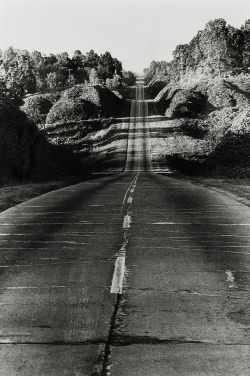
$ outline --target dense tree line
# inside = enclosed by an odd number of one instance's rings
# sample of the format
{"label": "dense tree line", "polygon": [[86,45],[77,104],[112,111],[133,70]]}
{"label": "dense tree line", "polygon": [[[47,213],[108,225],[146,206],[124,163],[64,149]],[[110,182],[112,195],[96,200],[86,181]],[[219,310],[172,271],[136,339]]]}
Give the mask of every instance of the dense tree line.
{"label": "dense tree line", "polygon": [[165,80],[168,81],[169,79],[170,63],[169,63],[165,61],[155,62],[157,61],[152,61],[149,68],[145,68],[143,72],[144,74],[146,84],[147,83],[149,83],[153,78],[157,78],[161,80]]}
{"label": "dense tree line", "polygon": [[89,82],[94,84],[99,83],[107,83],[111,89],[121,83],[123,74],[122,69],[122,63],[117,59],[111,56],[109,52],[99,55],[92,50],[84,55],[77,49],[71,58],[66,51],[57,55],[51,54],[47,56],[37,51],[30,52],[11,47],[4,51],[0,51],[0,74],[11,97],[21,98],[26,94],[58,89],[80,83]]}
{"label": "dense tree line", "polygon": [[250,20],[247,20],[241,28],[237,29],[227,24],[224,19],[218,19],[208,22],[203,30],[198,32],[196,36],[187,44],[178,45],[173,52],[173,59],[170,63],[153,61],[149,68],[145,69],[144,73],[147,81],[150,81],[153,77],[161,78],[165,77],[166,79],[177,80],[188,74],[202,75],[210,77],[221,76],[226,74],[235,75],[249,71],[250,67]]}

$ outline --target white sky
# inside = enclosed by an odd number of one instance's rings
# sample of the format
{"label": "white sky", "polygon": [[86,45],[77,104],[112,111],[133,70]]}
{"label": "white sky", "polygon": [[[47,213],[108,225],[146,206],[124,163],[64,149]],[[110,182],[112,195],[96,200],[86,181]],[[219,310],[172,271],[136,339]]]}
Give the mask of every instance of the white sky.
{"label": "white sky", "polygon": [[0,49],[4,50],[10,46],[31,51],[37,50],[46,54],[53,53],[68,52],[70,57],[77,48],[84,54],[93,48],[99,55],[108,51],[115,57],[122,61],[124,69],[140,73],[153,60],[159,61],[163,60],[171,61],[173,51],[178,44],[187,43],[195,36],[198,30],[202,30],[208,21],[218,18],[223,18],[232,26],[240,28],[250,16],[250,0],[0,0]]}

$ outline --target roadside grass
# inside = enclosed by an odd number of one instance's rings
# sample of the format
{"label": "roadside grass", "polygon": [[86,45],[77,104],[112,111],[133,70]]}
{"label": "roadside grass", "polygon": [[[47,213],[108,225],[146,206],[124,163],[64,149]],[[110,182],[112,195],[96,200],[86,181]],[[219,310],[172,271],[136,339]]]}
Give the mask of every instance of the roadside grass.
{"label": "roadside grass", "polygon": [[[244,204],[245,205],[250,207],[250,178],[220,178],[212,177],[192,176],[175,173],[174,172],[173,177],[175,178],[184,180],[189,182],[215,191],[233,199]],[[164,173],[160,175],[164,175],[168,176],[170,175]]]}
{"label": "roadside grass", "polygon": [[215,191],[223,194],[250,207],[250,179],[224,178],[197,177],[186,177],[186,179],[193,183],[209,188]]}
{"label": "roadside grass", "polygon": [[64,180],[42,182],[32,183],[16,184],[12,184],[0,186],[0,212],[2,212],[13,206],[17,205],[21,203],[48,192],[62,188],[79,183],[83,181],[90,180],[92,176],[83,176],[79,177],[73,177],[62,179]]}

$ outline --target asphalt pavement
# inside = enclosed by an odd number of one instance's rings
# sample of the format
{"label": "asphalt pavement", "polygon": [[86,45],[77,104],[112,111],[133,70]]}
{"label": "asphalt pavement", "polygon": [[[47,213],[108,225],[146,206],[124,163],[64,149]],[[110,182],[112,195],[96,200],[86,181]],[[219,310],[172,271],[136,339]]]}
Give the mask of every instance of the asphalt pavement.
{"label": "asphalt pavement", "polygon": [[0,346],[0,374],[4,376],[177,376],[211,376],[215,375],[246,376],[250,375],[250,231],[250,211],[248,207],[221,194],[174,177],[155,174],[151,165],[149,127],[147,120],[147,108],[142,84],[137,89],[136,99],[132,103],[127,158],[124,173],[78,184],[49,193],[16,206],[0,214],[0,291],[1,295]]}

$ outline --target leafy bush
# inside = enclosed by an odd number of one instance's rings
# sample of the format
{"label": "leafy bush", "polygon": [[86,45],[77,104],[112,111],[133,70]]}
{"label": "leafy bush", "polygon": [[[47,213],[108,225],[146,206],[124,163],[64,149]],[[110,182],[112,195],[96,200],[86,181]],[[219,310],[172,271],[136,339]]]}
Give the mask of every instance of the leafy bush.
{"label": "leafy bush", "polygon": [[43,122],[45,114],[46,115],[47,115],[53,105],[53,104],[49,99],[45,98],[41,95],[34,95],[36,96],[32,96],[25,99],[25,103],[24,104],[21,108],[27,115],[30,119],[37,123]]}
{"label": "leafy bush", "polygon": [[202,158],[200,162],[197,157],[196,161],[191,159],[186,159],[181,156],[177,154],[167,156],[166,159],[168,165],[171,169],[181,173],[183,173],[191,175],[197,175],[201,173],[204,168],[204,164]]}
{"label": "leafy bush", "polygon": [[200,139],[204,139],[205,135],[209,132],[208,131],[204,125],[200,124],[200,122],[199,121],[194,119],[195,120],[187,120],[183,123],[181,124],[180,129],[185,135],[195,138]]}
{"label": "leafy bush", "polygon": [[87,87],[86,85],[76,85],[64,91],[61,97],[61,99],[65,100],[66,99],[72,100],[81,98],[84,99],[86,98],[83,98],[84,88],[88,88]]}
{"label": "leafy bush", "polygon": [[34,124],[28,120],[26,114],[20,110],[10,98],[0,94],[0,137],[1,145],[0,152],[1,156],[0,173],[0,178],[16,179],[21,180],[25,179],[32,173],[34,161],[34,145],[38,132]]}
{"label": "leafy bush", "polygon": [[249,166],[250,150],[250,110],[245,109],[236,116],[232,122],[232,126],[228,128],[227,132],[223,136],[211,155],[209,159],[209,164],[215,164],[223,166]]}
{"label": "leafy bush", "polygon": [[47,123],[60,123],[73,121],[75,122],[88,119],[89,118],[94,118],[97,112],[96,106],[94,104],[82,99],[72,99],[70,100],[66,99],[62,99],[55,103],[49,112],[46,119]]}
{"label": "leafy bush", "polygon": [[166,116],[175,117],[192,117],[198,114],[204,110],[207,102],[206,96],[200,92],[198,92],[191,90],[181,90],[175,94],[171,103],[165,114]]}
{"label": "leafy bush", "polygon": [[65,91],[64,92],[61,97],[62,100],[75,100],[82,99],[89,102],[93,103],[96,107],[96,117],[102,116],[103,117],[108,117],[117,115],[119,110],[123,103],[122,99],[120,98],[108,89],[100,86],[94,86],[94,87],[87,85],[83,84],[79,84]]}
{"label": "leafy bush", "polygon": [[4,121],[13,119],[13,117],[15,118],[16,113],[16,109],[12,102],[9,98],[2,95],[0,95],[0,118],[1,122]]}

